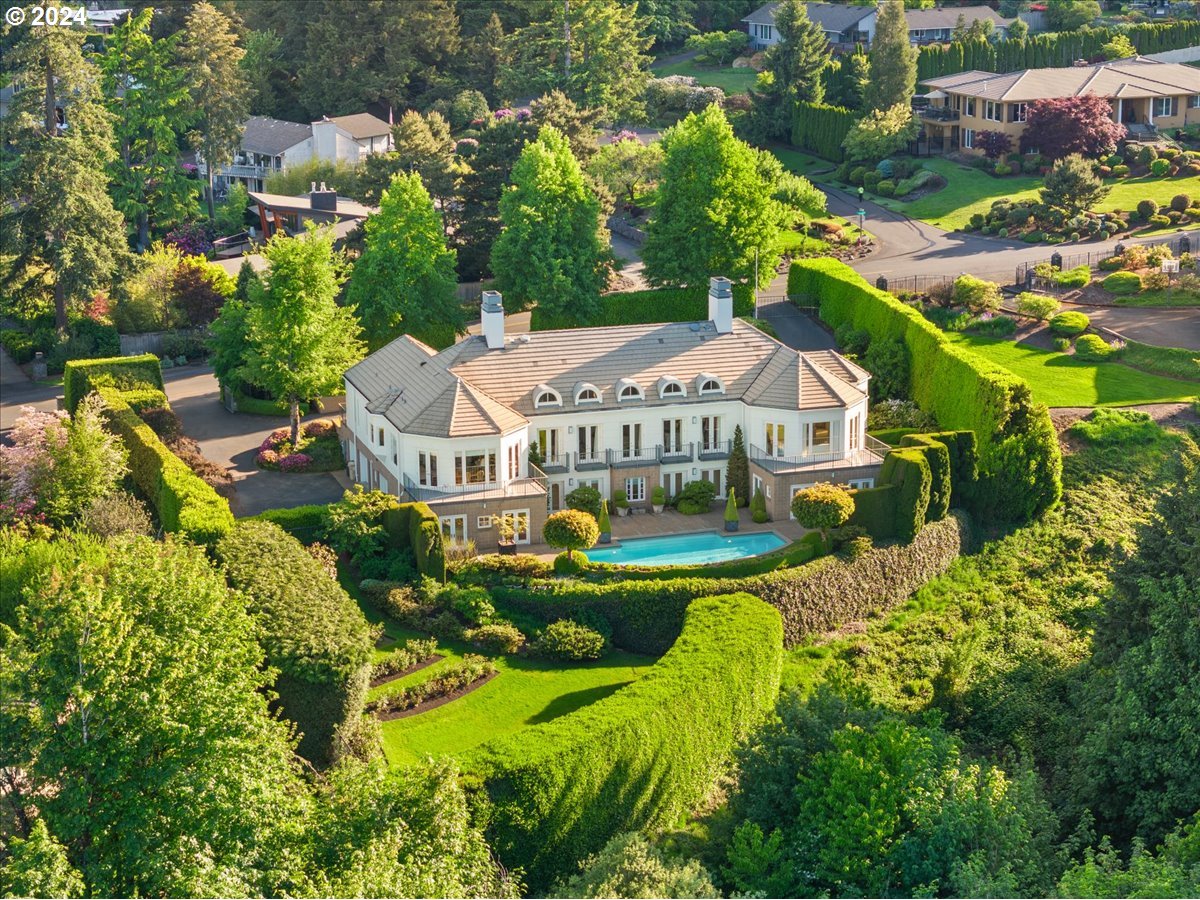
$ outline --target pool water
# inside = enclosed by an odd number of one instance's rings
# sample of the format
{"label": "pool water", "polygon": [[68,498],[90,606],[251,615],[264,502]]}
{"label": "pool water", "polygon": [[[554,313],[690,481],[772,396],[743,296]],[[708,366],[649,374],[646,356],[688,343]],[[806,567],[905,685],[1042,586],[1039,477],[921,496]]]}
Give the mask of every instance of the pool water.
{"label": "pool water", "polygon": [[781,548],[789,542],[774,532],[738,533],[703,532],[655,537],[627,539],[612,547],[597,547],[585,552],[590,561],[621,565],[690,565],[716,563],[760,555]]}

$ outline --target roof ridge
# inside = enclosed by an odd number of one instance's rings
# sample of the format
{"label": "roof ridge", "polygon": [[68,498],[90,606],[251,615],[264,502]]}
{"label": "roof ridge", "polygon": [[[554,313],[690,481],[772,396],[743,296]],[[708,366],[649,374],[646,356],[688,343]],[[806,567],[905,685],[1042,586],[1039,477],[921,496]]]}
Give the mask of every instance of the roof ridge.
{"label": "roof ridge", "polygon": [[1002,93],[999,99],[1002,100],[1006,100],[1010,92],[1016,88],[1030,71],[1029,69],[1019,70],[1016,78]]}

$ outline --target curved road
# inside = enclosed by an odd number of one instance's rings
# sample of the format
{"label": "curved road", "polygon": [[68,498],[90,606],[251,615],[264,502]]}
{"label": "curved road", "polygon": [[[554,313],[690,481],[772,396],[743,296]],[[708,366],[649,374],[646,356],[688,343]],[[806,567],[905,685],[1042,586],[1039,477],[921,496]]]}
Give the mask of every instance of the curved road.
{"label": "curved road", "polygon": [[[937,274],[956,275],[965,272],[1002,283],[1011,283],[1019,263],[1039,262],[1048,258],[1053,249],[1043,245],[1030,245],[958,232],[947,232],[865,200],[863,206],[867,213],[866,228],[876,235],[881,249],[869,256],[849,264],[872,282],[880,274],[892,278]],[[1200,350],[1200,308],[1178,308],[1074,307],[1085,311],[1096,323],[1132,339],[1146,343]],[[830,212],[852,218],[859,206],[856,197],[838,188],[822,185],[828,196]],[[1064,256],[1074,252],[1094,252],[1115,247],[1119,240],[1090,242],[1077,249],[1064,248]],[[1133,238],[1123,239],[1125,244],[1161,240],[1162,236],[1141,239]],[[1200,246],[1200,232],[1192,236]]]}

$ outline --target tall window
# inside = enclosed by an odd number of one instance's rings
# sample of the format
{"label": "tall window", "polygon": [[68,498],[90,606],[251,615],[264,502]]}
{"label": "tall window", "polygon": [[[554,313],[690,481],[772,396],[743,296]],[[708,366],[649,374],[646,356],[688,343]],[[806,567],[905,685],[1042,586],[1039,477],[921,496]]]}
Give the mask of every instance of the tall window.
{"label": "tall window", "polygon": [[1027,117],[1027,103],[1015,103],[1010,106],[1010,121],[1021,123],[1025,122]]}
{"label": "tall window", "polygon": [[720,444],[720,418],[717,416],[705,416],[701,418],[702,432],[702,442],[704,450],[714,450],[718,448]]}
{"label": "tall window", "polygon": [[520,458],[521,454],[519,445],[513,444],[508,447],[507,458],[508,479],[511,481],[519,478],[520,472]]}
{"label": "tall window", "polygon": [[641,453],[641,424],[626,424],[622,426],[622,456],[627,459],[640,457]]}
{"label": "tall window", "polygon": [[663,420],[663,447],[665,451],[671,453],[680,451],[682,446],[683,422],[681,418]]}
{"label": "tall window", "polygon": [[559,454],[559,442],[558,444],[559,432],[557,429],[539,429],[537,432],[537,439],[539,452],[544,460],[556,459]]}
{"label": "tall window", "polygon": [[768,455],[780,457],[784,456],[784,445],[785,431],[783,423],[767,423],[765,440],[766,442],[766,450]]}
{"label": "tall window", "polygon": [[597,456],[598,432],[598,426],[580,426],[577,430],[578,443],[577,444],[579,461],[591,461]]}
{"label": "tall window", "polygon": [[973,148],[973,142],[975,133],[973,129],[962,128],[961,133],[961,144],[963,148],[969,149]]}
{"label": "tall window", "polygon": [[418,481],[421,486],[436,487],[438,483],[437,472],[437,455],[423,450],[418,453],[419,472],[418,470]]}
{"label": "tall window", "polygon": [[973,117],[976,115],[976,99],[973,97],[969,97],[965,99],[965,115]]}
{"label": "tall window", "polygon": [[999,122],[1003,121],[1003,104],[995,101],[987,100],[984,105],[984,117],[986,120]]}
{"label": "tall window", "polygon": [[853,451],[859,449],[860,441],[860,415],[857,414],[850,419],[849,434],[849,449]]}
{"label": "tall window", "polygon": [[625,483],[626,496],[629,502],[643,502],[645,499],[645,479],[642,477],[626,478]]}

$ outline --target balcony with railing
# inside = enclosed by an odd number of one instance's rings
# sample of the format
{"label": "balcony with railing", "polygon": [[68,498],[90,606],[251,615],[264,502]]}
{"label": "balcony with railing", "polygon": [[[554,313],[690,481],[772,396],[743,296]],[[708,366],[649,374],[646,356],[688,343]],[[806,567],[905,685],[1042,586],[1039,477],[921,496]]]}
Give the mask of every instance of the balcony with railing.
{"label": "balcony with railing", "polygon": [[658,447],[658,462],[665,464],[685,463],[693,461],[694,456],[694,444],[689,442],[671,447],[661,446]]}
{"label": "balcony with railing", "polygon": [[544,473],[548,474],[560,474],[568,472],[570,468],[570,453],[556,454],[543,456],[539,466]]}
{"label": "balcony with railing", "polygon": [[928,121],[941,123],[948,122],[957,122],[960,118],[960,112],[951,108],[943,106],[928,106],[917,110],[918,118]]}
{"label": "balcony with railing", "polygon": [[632,447],[615,450],[611,449],[607,451],[608,464],[613,467],[619,467],[644,466],[658,463],[658,454],[659,448],[655,446],[646,446],[644,447]]}
{"label": "balcony with railing", "polygon": [[416,485],[407,474],[403,476],[404,491],[412,500],[431,504],[470,501],[532,497],[544,497],[548,490],[546,474],[532,462],[529,466],[529,476],[504,483],[489,482],[431,486]]}
{"label": "balcony with railing", "polygon": [[731,451],[731,440],[726,440],[699,444],[698,455],[698,459],[703,461],[727,459]]}
{"label": "balcony with railing", "polygon": [[764,469],[775,474],[793,472],[866,468],[880,465],[891,448],[886,444],[869,435],[865,435],[865,445],[861,448],[844,453],[840,451],[814,452],[797,456],[783,456],[768,452],[754,445],[750,446],[749,453],[750,459]]}
{"label": "balcony with railing", "polygon": [[607,452],[598,450],[588,455],[581,453],[575,454],[574,461],[574,467],[576,472],[601,470],[609,468]]}

